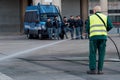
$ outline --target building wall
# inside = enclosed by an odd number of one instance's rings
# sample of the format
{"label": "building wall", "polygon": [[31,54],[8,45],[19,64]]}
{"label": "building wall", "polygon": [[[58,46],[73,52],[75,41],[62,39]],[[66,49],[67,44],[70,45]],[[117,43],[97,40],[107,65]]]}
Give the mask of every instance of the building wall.
{"label": "building wall", "polygon": [[0,0],[0,33],[5,32],[3,33],[8,32],[20,32],[20,5],[19,0]]}
{"label": "building wall", "polygon": [[120,25],[120,8],[119,10],[120,4],[120,0],[89,0],[89,9],[91,13],[93,7],[96,5],[101,5],[102,7],[102,13],[104,13],[108,15],[111,20],[115,25],[115,26],[118,25],[116,26]]}
{"label": "building wall", "polygon": [[[59,6],[61,12],[63,16],[67,16],[68,17],[71,15],[76,15],[74,16],[79,15],[80,15],[80,0],[74,0],[76,1],[72,0],[52,0],[52,3],[57,6]],[[43,0],[33,0],[34,5],[38,4],[38,2],[42,3],[43,4],[50,4],[48,3]]]}
{"label": "building wall", "polygon": [[33,5],[37,5],[38,3],[42,3],[44,1],[40,0],[33,0]]}
{"label": "building wall", "polygon": [[20,33],[24,33],[24,18],[26,7],[27,6],[33,4],[31,2],[33,1],[28,0],[30,1],[26,0],[20,0]]}
{"label": "building wall", "polygon": [[[65,16],[69,17],[71,15],[75,15],[73,16],[80,15],[81,15],[83,19],[86,19],[86,16],[90,13],[87,11],[92,10],[92,8],[96,5],[104,5],[102,6],[107,7],[102,11],[108,11],[105,9],[109,9],[108,10],[113,12],[109,14],[113,19],[112,20],[116,21],[116,17],[117,18],[117,22],[120,22],[120,14],[118,12],[120,11],[119,7],[120,1],[118,0],[112,1],[114,0],[53,0],[53,4],[59,6],[61,10],[62,15]],[[0,0],[0,33],[7,33],[5,32],[9,33],[10,32],[15,33],[19,33],[23,31],[23,26],[24,16],[25,8],[27,5],[28,1],[31,1],[29,0]],[[33,4],[37,4],[38,0],[30,0],[33,1]],[[44,0],[40,0],[38,1],[45,4]],[[101,4],[106,2],[108,1],[109,2],[105,4]],[[87,4],[88,2],[89,4],[89,5]],[[88,8],[90,9],[87,9]]]}
{"label": "building wall", "polygon": [[69,17],[71,15],[75,15],[73,16],[80,15],[80,0],[61,0],[61,5],[62,5],[61,9],[62,11],[62,15],[65,16]]}
{"label": "building wall", "polygon": [[33,5],[37,5],[38,3],[45,4],[50,4],[51,1],[52,1],[53,4],[59,7],[59,8],[61,12],[61,0],[37,0],[33,0]]}

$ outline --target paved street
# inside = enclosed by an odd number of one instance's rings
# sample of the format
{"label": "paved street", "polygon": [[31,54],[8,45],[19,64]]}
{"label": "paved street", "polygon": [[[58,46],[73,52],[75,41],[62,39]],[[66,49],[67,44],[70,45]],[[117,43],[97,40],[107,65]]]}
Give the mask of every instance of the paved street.
{"label": "paved street", "polygon": [[[106,60],[104,67],[104,75],[90,75],[86,74],[86,72],[88,69],[88,56],[89,46],[88,48],[89,41],[87,40],[58,40],[60,41],[54,40],[40,40],[34,39],[28,40],[25,35],[16,35],[12,36],[0,36],[0,80],[119,80],[120,78],[120,64],[116,50],[112,42],[108,39],[107,45],[107,49]],[[117,33],[117,35],[110,35],[111,37],[117,44],[118,49],[120,49],[120,37]]]}

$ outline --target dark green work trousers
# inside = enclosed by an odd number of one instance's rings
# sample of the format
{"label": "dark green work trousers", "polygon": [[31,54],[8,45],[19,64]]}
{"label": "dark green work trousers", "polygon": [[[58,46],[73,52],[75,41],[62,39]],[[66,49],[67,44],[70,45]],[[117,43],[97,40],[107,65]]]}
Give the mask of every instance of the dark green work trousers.
{"label": "dark green work trousers", "polygon": [[90,45],[89,46],[90,50],[89,59],[89,66],[90,70],[96,70],[96,56],[98,50],[98,70],[101,70],[102,72],[104,62],[104,58],[106,51],[106,40],[104,39],[99,39],[95,40],[90,40]]}

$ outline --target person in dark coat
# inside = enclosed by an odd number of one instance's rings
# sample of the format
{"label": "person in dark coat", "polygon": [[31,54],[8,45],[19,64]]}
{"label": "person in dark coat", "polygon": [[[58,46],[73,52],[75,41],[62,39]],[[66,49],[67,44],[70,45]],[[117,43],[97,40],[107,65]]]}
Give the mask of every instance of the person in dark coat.
{"label": "person in dark coat", "polygon": [[75,23],[74,16],[70,16],[70,19],[68,20],[69,26],[69,30],[71,34],[71,38],[73,41],[74,37],[74,31]]}
{"label": "person in dark coat", "polygon": [[68,38],[67,32],[69,31],[68,26],[68,24],[67,17],[63,17],[63,20],[62,27],[64,31],[64,34],[66,37],[67,40]]}
{"label": "person in dark coat", "polygon": [[53,22],[53,29],[55,34],[54,39],[58,39],[59,40],[60,28],[59,19],[58,21],[57,16],[55,16]]}
{"label": "person in dark coat", "polygon": [[80,16],[76,16],[75,25],[76,37],[76,39],[81,39],[79,38],[83,39],[82,36],[82,30],[83,22],[80,18]]}
{"label": "person in dark coat", "polygon": [[78,20],[80,28],[80,38],[83,39],[82,32],[83,34],[83,21],[80,16],[78,16]]}
{"label": "person in dark coat", "polygon": [[53,30],[53,26],[50,18],[48,18],[45,25],[46,26],[49,38],[50,39],[52,39]]}

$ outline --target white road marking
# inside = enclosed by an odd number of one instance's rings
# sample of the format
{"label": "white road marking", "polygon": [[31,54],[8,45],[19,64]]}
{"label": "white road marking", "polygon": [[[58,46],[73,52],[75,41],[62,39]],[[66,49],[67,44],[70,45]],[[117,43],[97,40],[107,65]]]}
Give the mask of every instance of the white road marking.
{"label": "white road marking", "polygon": [[4,74],[0,73],[0,80],[13,80],[13,79]]}
{"label": "white road marking", "polygon": [[[37,47],[23,51],[15,53],[14,53],[11,55],[10,55],[0,58],[0,62],[1,61],[13,58],[17,57],[23,54],[32,54],[29,52],[31,52],[41,49],[54,45],[64,42],[69,40],[70,39],[66,40],[63,40],[52,43],[45,45]],[[4,74],[0,73],[0,80],[13,80],[13,79]],[[81,77],[78,78],[81,80],[87,80]]]}
{"label": "white road marking", "polygon": [[16,57],[23,54],[30,54],[30,52],[34,52],[33,51],[41,49],[54,45],[67,41],[68,40],[62,40],[60,41],[59,41],[52,43],[41,46],[33,48],[23,51],[15,53],[11,54],[13,55],[4,56],[6,57],[1,57],[0,60],[1,61],[12,58]]}

